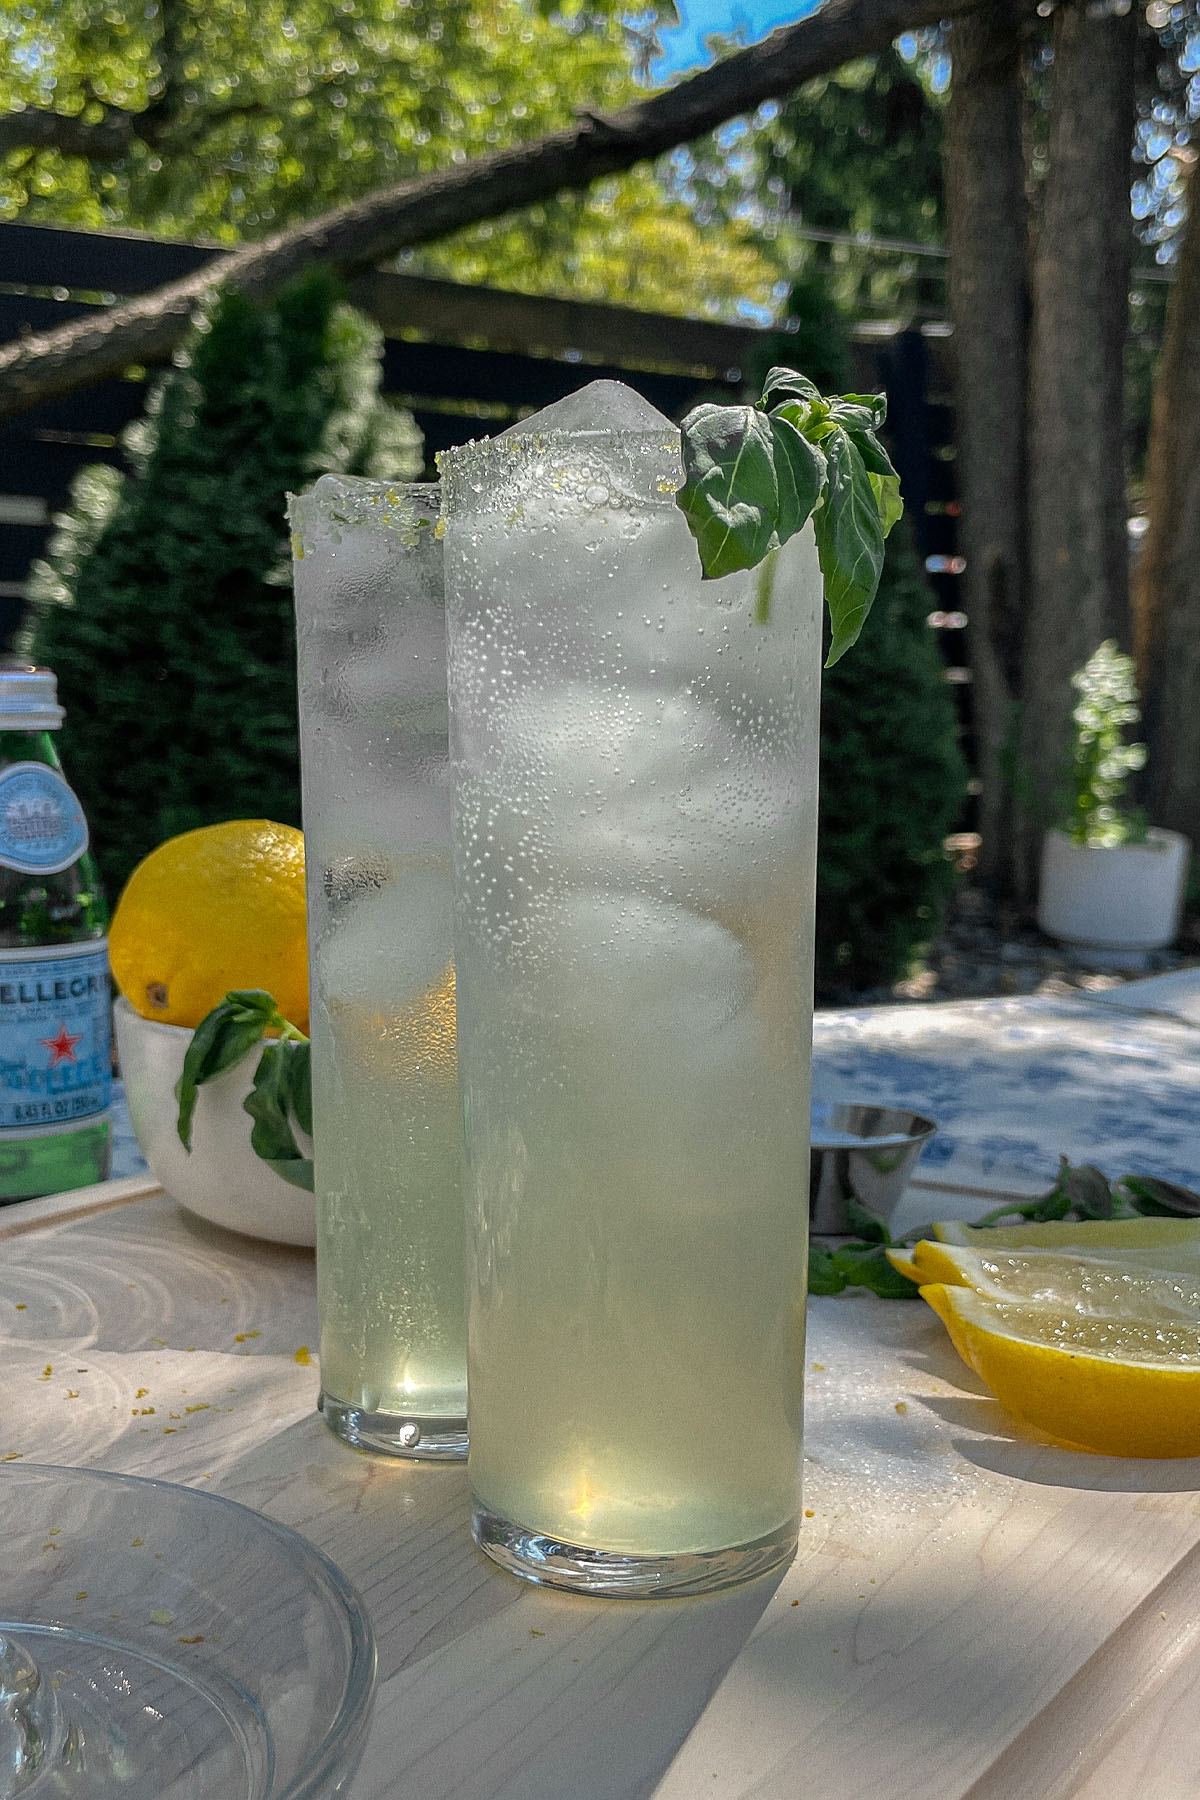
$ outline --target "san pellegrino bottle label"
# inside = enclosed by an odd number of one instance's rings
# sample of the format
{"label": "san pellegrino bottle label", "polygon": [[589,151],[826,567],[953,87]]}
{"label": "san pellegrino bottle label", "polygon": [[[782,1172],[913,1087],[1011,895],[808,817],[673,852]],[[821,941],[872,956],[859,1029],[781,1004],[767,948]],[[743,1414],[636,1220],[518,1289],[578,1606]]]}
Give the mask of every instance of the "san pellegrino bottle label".
{"label": "san pellegrino bottle label", "polygon": [[106,939],[95,939],[79,943],[0,951],[0,1130],[63,1127],[103,1112],[109,1104],[111,1083],[110,1022],[110,983]]}
{"label": "san pellegrino bottle label", "polygon": [[71,867],[89,846],[88,824],[76,795],[59,772],[43,763],[21,760],[0,770],[0,866],[31,875],[52,875]]}

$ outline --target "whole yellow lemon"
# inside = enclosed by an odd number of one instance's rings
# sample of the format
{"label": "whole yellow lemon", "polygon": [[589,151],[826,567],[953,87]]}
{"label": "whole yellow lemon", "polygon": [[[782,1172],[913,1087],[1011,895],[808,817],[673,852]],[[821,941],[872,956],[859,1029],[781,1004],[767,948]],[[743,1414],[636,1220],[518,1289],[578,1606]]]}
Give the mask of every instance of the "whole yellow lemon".
{"label": "whole yellow lemon", "polygon": [[109,943],[113,979],[122,995],[142,1016],[193,1029],[230,989],[264,989],[272,994],[285,1017],[304,1032],[308,1027],[308,1004],[304,840],[299,829],[270,821],[238,819],[189,831],[163,842],[136,867],[123,890],[112,921]]}

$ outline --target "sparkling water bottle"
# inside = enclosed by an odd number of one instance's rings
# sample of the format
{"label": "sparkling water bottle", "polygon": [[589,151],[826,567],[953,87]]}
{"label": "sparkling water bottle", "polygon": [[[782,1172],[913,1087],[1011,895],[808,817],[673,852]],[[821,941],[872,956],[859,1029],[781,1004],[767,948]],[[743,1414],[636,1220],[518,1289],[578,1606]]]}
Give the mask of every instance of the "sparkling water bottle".
{"label": "sparkling water bottle", "polygon": [[82,808],[62,772],[52,737],[63,719],[53,672],[10,659],[0,662],[0,1202],[53,1193],[106,1179],[111,1151],[110,983],[106,936],[108,915]]}

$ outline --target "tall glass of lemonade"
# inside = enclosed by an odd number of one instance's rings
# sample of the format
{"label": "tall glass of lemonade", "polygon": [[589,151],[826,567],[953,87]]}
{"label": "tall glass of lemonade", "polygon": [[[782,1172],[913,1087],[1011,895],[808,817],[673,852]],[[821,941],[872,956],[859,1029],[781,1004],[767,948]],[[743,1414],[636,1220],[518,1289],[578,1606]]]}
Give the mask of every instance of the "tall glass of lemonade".
{"label": "tall glass of lemonade", "polygon": [[[443,456],[460,1063],[465,1121],[472,1489],[476,1540],[498,1562],[537,1581],[604,1594],[681,1593],[719,1587],[782,1564],[796,1547],[801,1433],[821,582],[810,526],[766,569],[702,583],[695,549],[678,506],[680,433],[643,400],[618,384],[598,383],[497,438]],[[755,622],[755,594],[771,580],[770,624]]]}
{"label": "tall glass of lemonade", "polygon": [[460,1117],[456,1068],[444,609],[436,484],[394,486],[325,475],[309,493],[292,501],[310,953],[317,1252],[322,1410],[333,1431],[359,1447],[419,1458],[463,1457],[467,1451]]}

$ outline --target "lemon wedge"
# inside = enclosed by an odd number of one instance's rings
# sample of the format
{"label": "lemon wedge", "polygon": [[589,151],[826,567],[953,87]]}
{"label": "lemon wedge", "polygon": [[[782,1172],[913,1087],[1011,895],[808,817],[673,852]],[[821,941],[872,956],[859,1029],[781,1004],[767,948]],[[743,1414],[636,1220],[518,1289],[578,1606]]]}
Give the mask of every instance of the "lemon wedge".
{"label": "lemon wedge", "polygon": [[[1112,1455],[1142,1457],[1200,1457],[1200,1312],[1187,1322],[1174,1304],[1186,1283],[1172,1283],[1169,1276],[1121,1277],[1110,1266],[1102,1272],[1109,1278],[1134,1283],[1122,1303],[1111,1311],[1086,1311],[1034,1299],[1001,1299],[969,1286],[936,1282],[922,1285],[921,1294],[943,1321],[959,1354],[1013,1415],[1065,1447]],[[1096,1268],[1082,1268],[1078,1285],[1081,1296],[1098,1280]]]}
{"label": "lemon wedge", "polygon": [[1156,1250],[1171,1248],[1192,1248],[1200,1259],[1200,1219],[1146,1216],[1111,1220],[1020,1222],[1011,1226],[975,1227],[956,1220],[936,1222],[932,1228],[935,1238],[941,1242],[982,1247],[1060,1249],[1092,1254],[1097,1247]]}
{"label": "lemon wedge", "polygon": [[1065,1447],[1115,1455],[1153,1457],[1200,1457],[1200,1220],[1145,1217],[1110,1221],[1022,1223],[1010,1227],[974,1228],[952,1220],[934,1226],[935,1237],[887,1254],[943,1321],[960,1356],[1013,1415]]}
{"label": "lemon wedge", "polygon": [[895,1267],[913,1281],[972,1281],[969,1276],[952,1273],[956,1265],[951,1254],[938,1258],[941,1245],[969,1247],[991,1257],[1004,1250],[1050,1251],[1073,1257],[1084,1256],[1134,1266],[1144,1265],[1200,1275],[1200,1218],[1141,1217],[1121,1220],[1026,1222],[1007,1227],[973,1227],[958,1221],[943,1221],[933,1224],[934,1240],[922,1240],[918,1247],[887,1252]]}
{"label": "lemon wedge", "polygon": [[1009,1248],[989,1243],[964,1247],[924,1239],[909,1249],[888,1251],[889,1260],[904,1276],[920,1285],[934,1283],[967,1286],[995,1298],[1046,1304],[1095,1315],[1143,1304],[1143,1291],[1155,1295],[1154,1304],[1200,1321],[1200,1246],[1177,1244],[1152,1249],[1090,1244],[1073,1251],[1044,1248]]}

